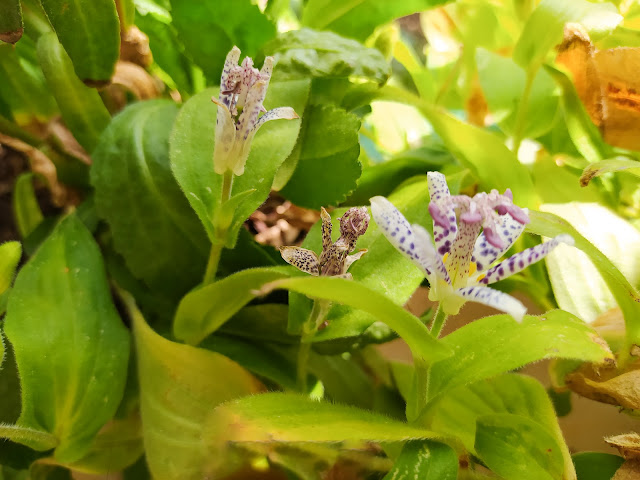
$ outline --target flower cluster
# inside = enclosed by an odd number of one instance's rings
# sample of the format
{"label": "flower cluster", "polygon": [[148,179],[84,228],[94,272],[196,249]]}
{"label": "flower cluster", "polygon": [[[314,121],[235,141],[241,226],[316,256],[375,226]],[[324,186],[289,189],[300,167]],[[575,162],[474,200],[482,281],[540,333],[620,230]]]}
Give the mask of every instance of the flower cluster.
{"label": "flower cluster", "polygon": [[231,170],[235,175],[242,175],[254,135],[261,126],[268,121],[279,119],[294,119],[299,117],[291,107],[281,107],[266,111],[263,105],[273,68],[273,57],[267,57],[260,71],[253,67],[253,60],[249,57],[245,57],[241,65],[238,65],[241,51],[235,45],[227,56],[221,78],[219,97],[211,100],[218,106],[215,132],[214,169],[216,173],[221,174]]}
{"label": "flower cluster", "polygon": [[426,230],[419,225],[411,225],[404,217],[386,198],[378,196],[371,199],[372,215],[386,237],[397,249],[421,269],[431,284],[429,298],[433,301],[439,301],[446,314],[456,314],[467,300],[482,303],[510,314],[519,322],[527,311],[522,303],[509,295],[486,286],[516,273],[542,259],[560,243],[574,244],[570,235],[560,235],[547,242],[525,250],[492,266],[491,265],[507,251],[523,231],[529,219],[526,211],[513,204],[510,189],[501,194],[496,190],[471,197],[463,195],[451,196],[444,175],[436,172],[428,172],[428,183],[430,198],[429,211],[433,220],[434,243]]}
{"label": "flower cluster", "polygon": [[332,224],[330,216],[324,208],[321,209],[322,229],[322,239],[323,249],[319,258],[313,251],[299,247],[289,246],[280,247],[281,254],[284,260],[302,271],[315,276],[321,275],[328,276],[340,276],[351,279],[351,275],[347,271],[351,264],[363,256],[368,251],[364,248],[355,254],[349,255],[354,251],[358,238],[366,232],[370,219],[367,209],[363,207],[349,209],[340,219],[340,237],[336,242],[332,242],[331,236],[332,230]]}

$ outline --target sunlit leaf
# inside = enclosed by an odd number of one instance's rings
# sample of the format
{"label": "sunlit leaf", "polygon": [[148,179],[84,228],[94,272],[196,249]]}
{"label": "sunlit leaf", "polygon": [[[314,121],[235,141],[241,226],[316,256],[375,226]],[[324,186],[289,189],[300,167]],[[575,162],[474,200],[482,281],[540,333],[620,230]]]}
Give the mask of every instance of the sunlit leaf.
{"label": "sunlit leaf", "polygon": [[458,457],[455,451],[449,446],[442,443],[431,441],[419,441],[415,440],[406,443],[403,448],[401,454],[395,462],[393,467],[383,480],[409,480],[413,479],[430,480],[456,480],[458,471]]}
{"label": "sunlit leaf", "polygon": [[636,176],[640,176],[640,163],[639,161],[624,157],[617,157],[619,158],[607,159],[594,163],[585,168],[580,179],[581,186],[587,186],[593,178],[611,172],[625,171]]}
{"label": "sunlit leaf", "polygon": [[106,422],[114,414],[122,396],[129,353],[129,336],[113,305],[99,249],[90,234],[78,219],[72,215],[63,220],[18,275],[9,301],[5,323],[5,332],[14,349],[21,380],[22,411],[17,423],[20,428],[29,428],[53,437],[57,442],[55,457],[62,462],[72,462],[83,456],[90,447],[91,441]]}
{"label": "sunlit leaf", "polygon": [[[6,291],[11,286],[17,265],[21,258],[22,254],[21,244],[16,241],[11,241],[0,244],[0,295]],[[0,360],[4,357],[0,352]]]}

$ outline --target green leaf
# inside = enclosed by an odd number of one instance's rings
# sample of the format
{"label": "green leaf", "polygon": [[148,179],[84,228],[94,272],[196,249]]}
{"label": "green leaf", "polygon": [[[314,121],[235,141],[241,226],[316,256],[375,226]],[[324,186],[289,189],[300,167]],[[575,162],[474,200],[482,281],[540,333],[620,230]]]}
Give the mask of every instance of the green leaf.
{"label": "green leaf", "polygon": [[489,468],[506,480],[554,480],[563,478],[563,459],[559,444],[553,436],[544,428],[533,420],[513,414],[492,414],[478,417],[477,424],[475,447],[479,455]]}
{"label": "green leaf", "polygon": [[585,187],[580,185],[580,178],[579,171],[565,165],[560,165],[556,162],[557,158],[551,155],[539,155],[533,166],[532,172],[535,188],[542,203],[598,202],[604,203],[605,200],[604,195],[606,193],[595,184]]}
{"label": "green leaf", "polygon": [[225,403],[215,408],[206,421],[203,435],[208,446],[212,462],[225,462],[225,447],[241,445],[246,442],[253,444],[271,444],[300,442],[321,443],[331,443],[346,442],[351,445],[369,442],[394,442],[415,439],[434,439],[443,437],[428,430],[409,425],[372,412],[338,404],[318,401],[297,394],[277,393],[268,393],[259,395],[249,396]]}
{"label": "green leaf", "polygon": [[580,178],[580,184],[584,187],[588,185],[593,178],[611,172],[625,171],[636,176],[640,176],[640,163],[639,161],[624,157],[618,157],[604,160],[592,164],[585,168]]}
{"label": "green leaf", "polygon": [[206,350],[172,342],[156,334],[147,324],[135,307],[131,299],[125,299],[132,318],[138,364],[141,410],[146,458],[150,470],[155,480],[200,480],[206,477],[206,465],[209,460],[203,441],[204,421],[216,405],[233,398],[254,394],[262,389],[261,384],[243,368],[223,355]]}
{"label": "green leaf", "polygon": [[603,36],[612,31],[624,18],[617,13],[617,9],[612,3],[593,3],[586,0],[566,0],[559,2],[552,0],[542,0],[528,19],[513,52],[513,60],[525,69],[534,68],[542,64],[551,49],[562,42],[564,25],[569,22],[574,22],[582,24],[592,37]]}
{"label": "green leaf", "polygon": [[545,65],[546,70],[558,84],[562,90],[561,102],[564,113],[564,118],[568,132],[575,147],[585,159],[591,163],[597,162],[603,159],[611,149],[604,141],[598,129],[591,120],[585,108],[578,95],[571,79],[565,72],[559,69]]}
{"label": "green leaf", "polygon": [[[221,176],[213,172],[214,132],[217,108],[209,99],[219,93],[214,89],[207,89],[193,97],[185,103],[177,117],[170,139],[170,154],[172,170],[185,195],[200,219],[211,240],[215,240],[213,223],[218,213],[222,182]],[[280,165],[293,150],[300,126],[300,120],[280,120],[267,123],[259,129],[253,140],[251,151],[243,175],[234,179],[232,195],[255,189],[237,210],[229,232],[230,244],[234,243],[240,226],[258,206],[262,204],[269,194],[276,172]],[[282,82],[271,82],[264,104],[267,109],[283,106],[291,106],[298,112],[304,112],[310,85],[308,80]]]}
{"label": "green leaf", "polygon": [[13,196],[12,200],[14,217],[20,236],[24,239],[27,237],[40,225],[44,218],[37,200],[33,184],[33,173],[23,173],[18,177],[14,186]]}
{"label": "green leaf", "polygon": [[180,302],[175,316],[173,330],[175,337],[192,345],[196,345],[216,330],[250,301],[258,295],[260,287],[265,284],[288,276],[290,269],[266,268],[257,268],[244,270],[213,283],[198,288],[188,293]]}
{"label": "green leaf", "polygon": [[279,79],[299,79],[308,77],[331,78],[341,78],[352,77],[369,80],[384,85],[391,73],[390,67],[382,54],[376,49],[368,48],[356,41],[342,37],[331,32],[321,32],[306,28],[283,33],[262,47],[262,51],[268,55],[273,55],[277,63],[277,74]]}
{"label": "green leaf", "polygon": [[[633,344],[640,344],[640,295],[610,259],[583,236],[567,221],[560,217],[551,213],[531,211],[530,216],[531,222],[527,226],[528,231],[548,237],[552,237],[564,233],[570,234],[575,239],[575,246],[584,252],[595,266],[613,295],[625,318],[626,334],[625,350],[622,354],[623,362]],[[558,288],[558,299],[568,299],[569,293],[566,289],[566,294],[561,293],[561,283],[553,280],[554,291]],[[575,280],[581,280],[575,276],[569,283],[565,283],[564,289],[570,288]],[[551,278],[558,277],[551,266],[550,274]]]}
{"label": "green leaf", "polygon": [[[526,83],[526,72],[511,59],[503,57],[484,49],[480,48],[476,52],[476,61],[480,83],[491,113],[494,119],[508,135],[514,135],[517,114]],[[520,134],[525,138],[537,138],[550,130],[553,125],[558,109],[558,97],[555,93],[556,85],[550,75],[544,70],[539,70],[535,76],[532,83],[526,106],[526,118]],[[506,77],[509,81],[505,82]]]}
{"label": "green leaf", "polygon": [[78,0],[71,2],[67,0],[41,0],[42,6],[62,45],[70,57],[77,75],[85,84],[97,86],[107,84],[114,72],[116,62],[119,58],[120,42],[120,33],[119,22],[115,2],[111,0]]}
{"label": "green leaf", "polygon": [[199,0],[171,0],[171,14],[173,18],[173,24],[193,61],[201,68],[209,79],[218,84],[227,53],[236,45],[244,55],[252,57],[258,52],[259,47],[275,36],[276,28],[260,11],[257,5],[253,4],[248,0],[218,0],[214,2],[203,2]]}
{"label": "green leaf", "polygon": [[430,334],[426,326],[416,317],[382,294],[358,282],[336,277],[298,277],[276,280],[264,287],[271,289],[286,289],[306,295],[311,298],[325,299],[360,309],[376,317],[394,330],[403,338],[410,348],[414,356],[421,358],[430,363],[449,356],[451,351]]}
{"label": "green leaf", "polygon": [[208,252],[208,243],[204,231],[184,198],[170,170],[168,146],[169,134],[177,112],[175,104],[164,99],[133,104],[117,115],[103,134],[93,156],[91,182],[95,189],[95,200],[98,213],[109,223],[117,252],[122,254],[133,274],[144,280],[151,289],[160,292],[176,301],[187,291],[201,280]]}
{"label": "green leaf", "polygon": [[46,123],[56,111],[55,101],[49,92],[42,72],[40,67],[30,62],[25,58],[21,58],[21,53],[29,54],[33,45],[29,44],[29,39],[26,37],[15,46],[0,44],[0,76],[3,80],[0,84],[0,98],[9,107],[14,120],[19,125],[26,125],[35,118]]}
{"label": "green leaf", "polygon": [[363,41],[372,34],[377,26],[407,15],[431,8],[445,2],[441,0],[407,0],[400,2],[390,2],[386,0],[309,0],[306,4],[303,12],[302,21],[303,25],[319,30],[331,30],[342,35]]}
{"label": "green leaf", "polygon": [[600,364],[613,361],[613,355],[591,327],[567,312],[554,310],[538,317],[526,315],[521,324],[508,315],[499,315],[482,318],[459,329],[442,339],[442,343],[454,351],[453,355],[433,365],[430,372],[429,383],[429,397],[432,399],[455,387],[500,374],[546,358],[571,358]]}
{"label": "green leaf", "polygon": [[442,443],[431,441],[420,441],[414,440],[406,443],[403,448],[391,471],[385,476],[383,480],[456,480],[458,473],[458,457],[455,451],[449,446]]}
{"label": "green leaf", "polygon": [[23,31],[22,11],[21,9],[20,0],[5,0],[0,7],[0,41],[14,44],[22,37]]}
{"label": "green leaf", "polygon": [[9,301],[5,323],[5,332],[14,349],[21,380],[22,410],[17,426],[53,435],[58,443],[54,456],[61,462],[72,462],[83,456],[91,446],[91,441],[102,427],[114,414],[122,396],[129,354],[129,336],[114,307],[100,252],[91,235],[77,218],[72,215],[63,220],[18,275]]}
{"label": "green leaf", "polygon": [[573,455],[573,460],[575,465],[577,476],[577,480],[596,480],[611,479],[620,466],[624,463],[624,458],[617,455],[597,452],[580,452]]}
{"label": "green leaf", "polygon": [[[22,248],[20,243],[16,241],[11,241],[0,244],[0,295],[10,288],[18,264],[22,255]],[[0,353],[0,365],[2,364],[1,359],[3,358],[2,353]],[[0,338],[0,345],[2,342]]]}
{"label": "green leaf", "polygon": [[50,90],[53,94],[59,107],[64,121],[80,144],[91,154],[98,142],[99,136],[109,123],[111,118],[97,91],[86,86],[77,77],[70,59],[53,32],[41,36],[38,42],[38,57]]}
{"label": "green leaf", "polygon": [[292,155],[297,156],[297,165],[286,185],[281,191],[282,195],[297,205],[318,210],[321,206],[339,205],[356,188],[357,180],[361,173],[361,166],[358,160],[360,149],[358,133],[360,126],[360,121],[356,116],[337,107],[328,105],[324,106],[311,106],[305,110],[300,135]]}

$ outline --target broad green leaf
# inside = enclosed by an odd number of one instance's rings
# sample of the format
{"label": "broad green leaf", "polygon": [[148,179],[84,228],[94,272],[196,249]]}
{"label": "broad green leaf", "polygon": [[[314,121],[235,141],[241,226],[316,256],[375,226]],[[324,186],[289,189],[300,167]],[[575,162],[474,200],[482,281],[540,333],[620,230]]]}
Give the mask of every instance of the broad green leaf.
{"label": "broad green leaf", "polygon": [[[493,118],[507,134],[513,135],[517,120],[517,111],[522,107],[521,102],[526,82],[526,72],[512,60],[480,48],[476,52],[476,60],[480,84]],[[555,92],[556,86],[553,80],[545,70],[540,70],[534,77],[526,104],[526,118],[520,134],[526,138],[537,138],[550,130],[554,122],[558,108],[558,96]]]}
{"label": "broad green leaf", "polygon": [[603,36],[612,31],[624,18],[617,13],[617,8],[611,3],[593,3],[586,0],[564,0],[560,2],[553,0],[543,0],[529,17],[513,53],[513,60],[525,69],[536,68],[542,63],[551,49],[562,42],[564,25],[569,22],[574,22],[582,24],[592,37]]}
{"label": "broad green leaf", "polygon": [[319,355],[312,351],[309,360],[308,371],[321,381],[324,389],[324,398],[333,402],[350,405],[369,410],[373,410],[374,394],[374,378],[367,372],[351,357],[346,358],[341,355]]}
{"label": "broad green leaf", "polygon": [[430,363],[449,356],[451,351],[430,334],[426,326],[416,317],[396,304],[386,296],[356,281],[332,277],[316,277],[306,276],[301,277],[276,280],[264,287],[271,289],[285,289],[306,295],[311,298],[317,298],[329,300],[362,310],[376,317],[398,333],[406,342],[414,355]]}
{"label": "broad green leaf", "polygon": [[45,79],[40,67],[21,57],[20,53],[30,50],[36,46],[29,44],[29,39],[25,38],[15,46],[0,44],[0,76],[3,80],[0,84],[0,99],[8,106],[15,121],[18,125],[24,125],[30,122],[34,117],[39,120],[45,122],[56,112],[55,102],[47,88]]}
{"label": "broad green leaf", "polygon": [[175,103],[164,100],[155,100],[133,104],[117,115],[103,134],[93,156],[91,182],[95,189],[95,200],[98,213],[110,225],[116,250],[123,255],[131,272],[156,291],[176,301],[187,291],[200,281],[206,263],[208,244],[204,231],[190,208],[172,175],[169,162],[169,133],[177,113]]}
{"label": "broad green leaf", "polygon": [[156,480],[200,480],[206,477],[206,465],[209,457],[202,437],[205,432],[203,425],[206,418],[218,404],[241,396],[254,394],[262,389],[261,384],[243,368],[223,355],[206,350],[172,342],[160,336],[149,327],[131,301],[127,300],[128,308],[132,317],[138,364],[141,410],[146,458],[151,472]]}
{"label": "broad green leaf", "polygon": [[22,37],[23,31],[22,9],[21,9],[20,0],[5,0],[0,7],[0,41],[14,44]]}
{"label": "broad green leaf", "polygon": [[604,191],[595,184],[586,187],[580,185],[580,176],[578,171],[565,165],[559,165],[556,157],[549,155],[538,155],[532,169],[532,174],[536,191],[542,203],[597,202],[604,202]]}
{"label": "broad green leaf", "polygon": [[640,163],[639,161],[624,157],[615,158],[603,160],[592,164],[585,168],[580,178],[580,183],[583,187],[588,185],[593,178],[611,172],[626,171],[636,176],[640,176]]}
{"label": "broad green leaf", "polygon": [[[566,220],[552,213],[531,211],[530,216],[531,222],[527,227],[528,231],[548,237],[553,237],[560,234],[567,233],[574,238],[576,247],[585,253],[601,275],[624,315],[626,328],[626,351],[622,355],[623,360],[631,346],[640,343],[640,295],[611,260]],[[559,303],[574,302],[569,297],[571,288],[571,294],[576,294],[572,285],[580,285],[584,286],[583,279],[576,277],[560,282],[559,273],[553,268],[553,262],[561,261],[562,257],[554,256],[548,265],[553,286],[557,296]],[[622,261],[626,264],[634,257],[624,256]],[[611,215],[605,216],[607,224],[616,216]],[[597,223],[594,228],[601,228],[603,224]],[[573,269],[577,266],[573,264],[569,267]],[[633,232],[634,237],[638,232]],[[603,294],[598,292],[598,296]]]}
{"label": "broad green leaf", "polygon": [[299,30],[293,30],[283,33],[262,47],[262,51],[267,55],[273,55],[277,63],[278,79],[297,79],[309,77],[332,78],[356,77],[361,80],[366,79],[382,85],[386,82],[391,72],[389,65],[382,54],[376,49],[368,48],[356,41],[342,37],[331,32],[320,32],[307,28],[303,28]]}
{"label": "broad green leaf", "polygon": [[44,218],[37,200],[33,184],[33,173],[23,173],[18,178],[14,186],[13,196],[12,200],[14,217],[20,236],[24,239],[27,237],[40,225]]}
{"label": "broad green leaf", "polygon": [[589,116],[577,93],[572,81],[566,73],[560,69],[545,65],[545,70],[549,73],[562,89],[561,103],[568,132],[575,147],[585,159],[591,163],[598,162],[607,156],[607,153],[611,148],[605,144],[600,133],[589,117]]}
{"label": "broad green leaf", "polygon": [[259,290],[265,284],[288,276],[290,269],[274,268],[256,268],[241,271],[216,282],[205,285],[190,292],[180,301],[174,320],[173,331],[176,338],[196,346],[206,337],[216,330],[250,301],[260,294]]}
{"label": "broad green leaf", "polygon": [[[20,243],[16,241],[11,241],[0,244],[0,295],[10,288],[12,282],[14,277],[15,271],[22,255],[22,248]],[[0,353],[0,366],[2,357],[2,353]],[[2,343],[0,339],[0,344]]]}
{"label": "broad green leaf", "polygon": [[268,393],[259,395],[249,396],[228,402],[216,407],[208,417],[204,429],[204,442],[208,444],[212,462],[224,462],[226,447],[241,445],[246,442],[254,444],[272,444],[301,442],[320,443],[331,443],[346,442],[352,445],[368,442],[394,442],[415,439],[436,439],[442,437],[428,430],[409,425],[369,411],[347,406],[314,400],[298,394],[276,393]]}
{"label": "broad green leaf", "polygon": [[120,471],[133,464],[144,452],[141,422],[137,412],[128,419],[114,419],[101,430],[94,440],[88,453],[81,459],[67,466],[74,470],[95,474],[106,474],[116,471]]}
{"label": "broad green leaf", "polygon": [[[382,234],[375,223],[371,221],[365,235],[359,238],[356,249],[368,248],[367,254],[349,269],[357,282],[384,295],[398,305],[403,305],[415,291],[423,279],[422,273],[408,260],[398,252],[394,248]],[[329,325],[315,336],[316,342],[347,337],[358,337],[376,321],[375,315],[343,305],[334,305],[327,316]],[[403,214],[411,222],[417,222],[426,227],[428,222],[427,208],[429,199],[426,178],[422,177],[391,195],[389,199]],[[306,297],[290,292],[289,299],[289,323],[288,330],[292,333],[299,333],[303,323],[310,313],[311,303]],[[319,221],[311,230],[302,245],[320,254],[321,248],[321,237]],[[345,211],[341,209],[332,212],[333,225],[337,225],[337,218]]]}
{"label": "broad green leaf", "polygon": [[[286,329],[287,324],[288,308],[287,304],[271,303],[256,305],[251,305],[243,308],[221,327],[220,332],[226,334],[245,339],[262,343],[270,342],[280,344],[289,344],[298,343],[299,339],[297,336],[289,335]],[[256,318],[261,319],[256,322]]]}
{"label": "broad green leaf", "polygon": [[403,448],[391,471],[382,480],[456,480],[458,476],[458,456],[454,450],[448,445],[441,443],[427,440],[423,441],[414,440],[406,443]]}
{"label": "broad green leaf", "polygon": [[358,160],[360,149],[358,133],[360,126],[360,121],[356,116],[337,107],[328,105],[324,106],[311,106],[305,110],[297,145],[292,154],[297,157],[296,167],[286,185],[281,190],[282,195],[297,205],[318,210],[321,206],[333,206],[341,204],[355,188],[361,172],[361,166]]}
{"label": "broad green leaf", "polygon": [[21,380],[22,412],[16,425],[53,436],[58,443],[54,456],[61,462],[72,462],[82,457],[91,446],[91,441],[102,427],[114,414],[122,396],[129,353],[129,336],[114,307],[100,252],[91,235],[77,218],[72,215],[64,219],[18,274],[8,305],[5,323],[5,332],[14,349]]}
{"label": "broad green leaf", "polygon": [[86,84],[98,86],[107,84],[113,75],[120,48],[120,33],[119,22],[115,2],[111,0],[76,0],[72,2],[65,0],[41,0],[42,6],[62,45],[68,54],[73,64],[77,76]]}
{"label": "broad green leaf", "polygon": [[[219,93],[214,89],[207,89],[188,100],[178,114],[170,139],[170,154],[172,170],[185,195],[200,219],[211,240],[215,240],[213,222],[219,210],[222,183],[221,176],[213,172],[214,132],[217,108],[209,99]],[[243,175],[234,179],[232,195],[255,189],[237,209],[229,234],[230,244],[235,243],[235,237],[241,225],[257,207],[261,205],[267,197],[279,166],[293,150],[300,127],[300,120],[279,120],[265,123],[253,139],[251,151]],[[280,106],[291,106],[298,112],[304,112],[310,85],[308,80],[271,82],[264,104],[267,110]]]}
{"label": "broad green leaf", "polygon": [[563,468],[563,459],[560,446],[556,440],[549,431],[531,419],[512,414],[490,414],[478,417],[475,444],[476,451],[485,464],[493,471],[506,480],[557,480],[565,478]]}
{"label": "broad green leaf", "polygon": [[445,2],[441,0],[407,0],[400,2],[390,2],[386,0],[308,0],[303,11],[302,22],[305,26],[319,30],[331,30],[342,35],[363,41],[372,34],[377,26],[407,15],[434,7]]}
{"label": "broad green leaf", "polygon": [[280,263],[281,257],[277,249],[269,245],[262,245],[256,241],[253,234],[248,229],[243,228],[239,230],[237,242],[233,249],[223,249],[218,268],[218,277],[224,277],[245,269],[260,267],[274,266]]}
{"label": "broad green leaf", "polygon": [[452,388],[497,375],[546,358],[571,358],[600,364],[613,361],[613,355],[591,327],[567,312],[555,310],[537,317],[526,315],[521,323],[516,322],[510,315],[499,315],[482,318],[459,329],[442,339],[442,343],[454,351],[453,355],[433,365],[430,372],[429,383],[429,398],[432,399]]}
{"label": "broad green leaf", "polygon": [[492,414],[512,414],[535,421],[552,435],[560,447],[563,458],[564,469],[567,474],[566,478],[570,478],[573,469],[569,451],[563,440],[562,433],[558,424],[553,407],[543,387],[536,379],[522,375],[506,374],[490,379],[481,381],[453,389],[443,395],[430,406],[425,421],[436,431],[449,436],[458,438],[466,450],[475,455],[479,455],[474,446],[476,439],[476,422],[479,417]]}
{"label": "broad green leaf", "polygon": [[276,28],[260,11],[258,7],[249,0],[217,0],[213,2],[205,2],[198,0],[171,0],[171,13],[174,25],[191,58],[204,72],[209,79],[218,84],[227,53],[235,45],[239,47],[243,55],[254,57],[260,46],[275,36]]}
{"label": "broad green leaf", "polygon": [[100,134],[110,122],[111,118],[97,91],[86,86],[78,79],[70,59],[53,32],[41,36],[38,42],[38,57],[49,87],[55,98],[65,123],[78,141],[90,154],[97,145]]}
{"label": "broad green leaf", "polygon": [[624,458],[616,455],[598,452],[580,452],[572,455],[577,475],[577,480],[596,480],[611,479],[620,466],[624,463]]}

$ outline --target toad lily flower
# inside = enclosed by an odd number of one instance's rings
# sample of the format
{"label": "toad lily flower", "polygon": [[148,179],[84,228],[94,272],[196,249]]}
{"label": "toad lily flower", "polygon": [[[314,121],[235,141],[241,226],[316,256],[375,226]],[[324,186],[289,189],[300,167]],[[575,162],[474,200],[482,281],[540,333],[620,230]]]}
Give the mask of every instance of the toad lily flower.
{"label": "toad lily flower", "polygon": [[321,208],[322,228],[322,239],[323,249],[319,259],[315,252],[300,247],[288,246],[280,247],[281,255],[285,261],[302,271],[315,276],[321,275],[326,276],[340,276],[346,278],[352,278],[351,274],[347,273],[349,267],[366,253],[366,249],[361,250],[355,254],[349,255],[354,249],[359,236],[363,235],[367,230],[370,219],[369,215],[365,207],[353,208],[349,209],[340,219],[340,238],[333,244],[331,239],[332,225],[331,218],[325,209]]}
{"label": "toad lily flower", "polygon": [[237,65],[241,51],[235,45],[227,56],[221,78],[219,98],[211,98],[218,107],[215,134],[214,161],[214,169],[216,173],[223,174],[227,171],[231,171],[236,175],[242,175],[251,147],[251,143],[256,132],[267,121],[279,119],[294,119],[299,117],[291,107],[281,107],[266,111],[263,105],[273,68],[273,57],[266,57],[263,67],[259,72],[254,66],[251,57],[245,57],[241,65]]}
{"label": "toad lily flower", "polygon": [[371,199],[372,215],[386,237],[399,251],[421,269],[431,284],[429,298],[433,301],[440,301],[445,314],[457,314],[466,301],[482,303],[512,315],[517,321],[521,321],[526,310],[522,303],[509,295],[486,286],[516,273],[542,259],[561,242],[573,245],[573,238],[568,235],[560,235],[547,242],[525,250],[491,267],[494,262],[506,252],[520,235],[529,221],[526,211],[513,204],[511,191],[507,189],[503,195],[494,189],[489,193],[478,193],[473,198],[463,195],[451,196],[444,175],[436,172],[428,172],[428,181],[430,200],[429,208],[433,221],[435,248],[427,231],[419,225],[410,225],[404,217],[386,198],[378,196]]}

